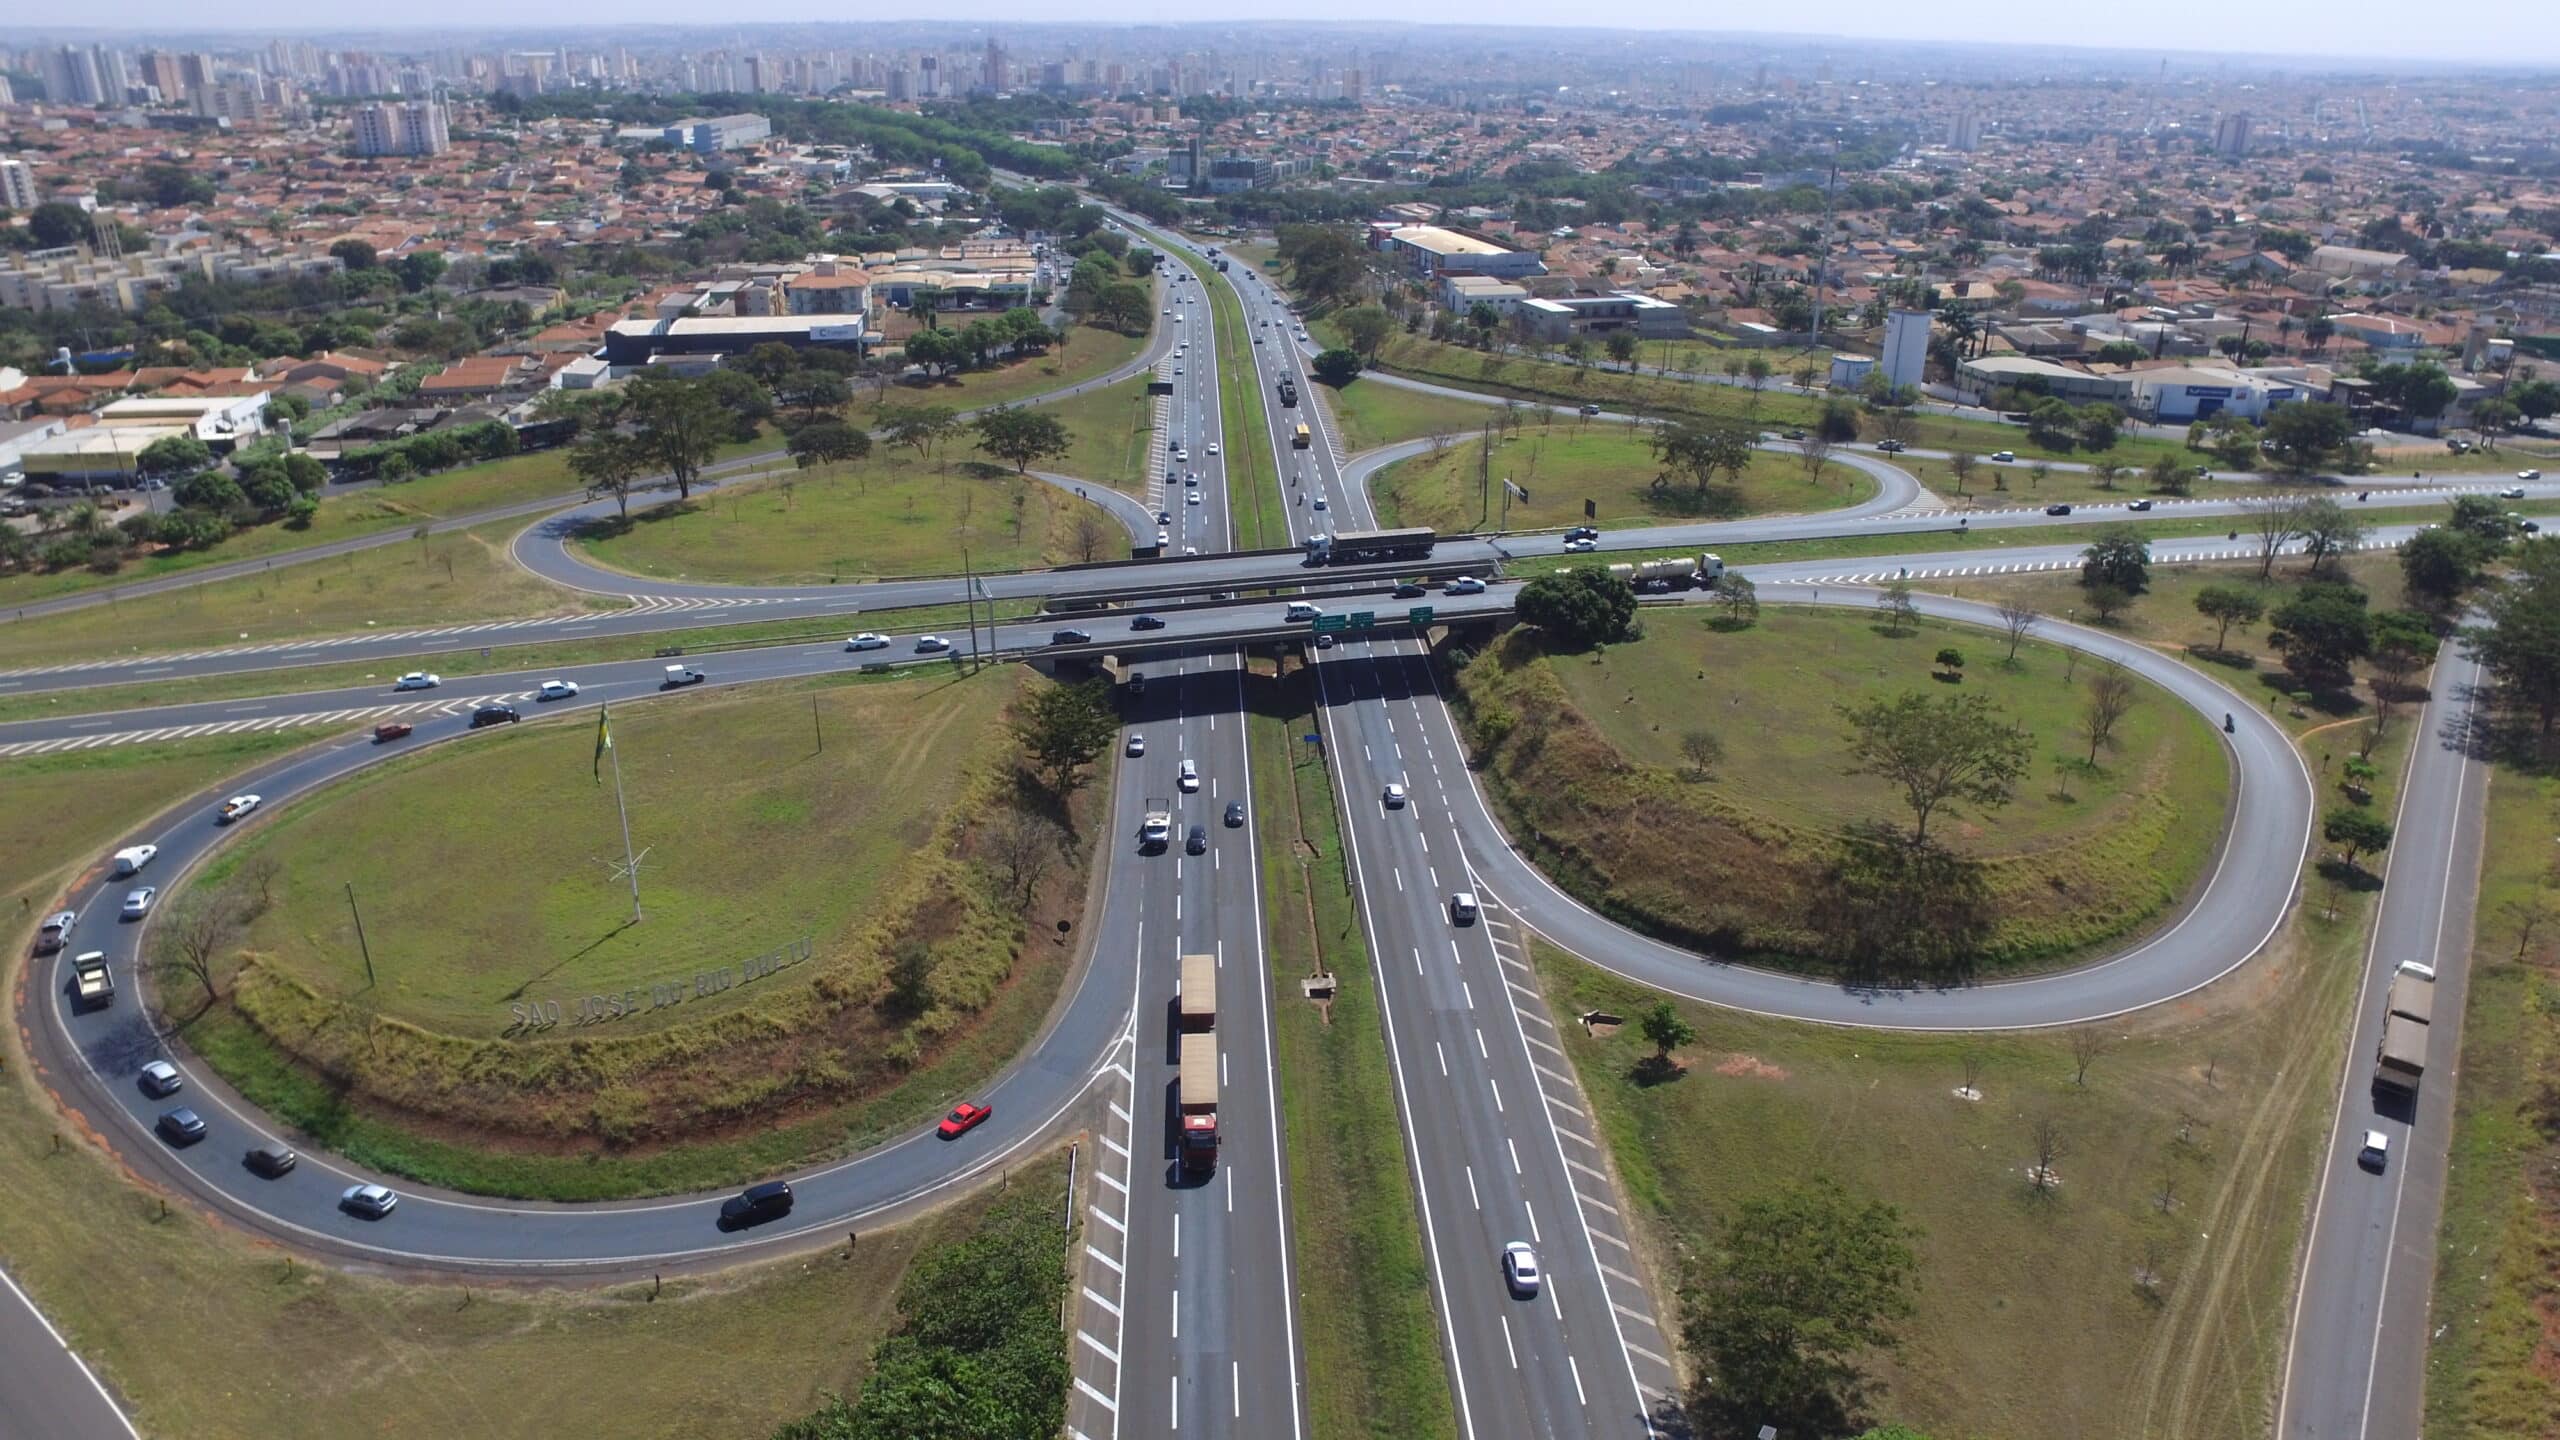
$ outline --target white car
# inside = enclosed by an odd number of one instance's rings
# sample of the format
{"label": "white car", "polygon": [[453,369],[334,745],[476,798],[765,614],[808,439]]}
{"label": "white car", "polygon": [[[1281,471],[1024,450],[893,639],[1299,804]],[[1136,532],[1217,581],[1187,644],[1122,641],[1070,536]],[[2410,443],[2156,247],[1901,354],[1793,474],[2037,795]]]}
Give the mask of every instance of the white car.
{"label": "white car", "polygon": [[2516,479],[2524,481],[2535,481],[2543,478],[2539,468],[2527,468],[2517,472]]}
{"label": "white car", "polygon": [[874,632],[863,632],[851,636],[844,647],[849,651],[864,651],[888,648],[891,642],[887,636]]}
{"label": "white car", "polygon": [[173,1065],[164,1060],[154,1060],[142,1066],[138,1076],[145,1093],[155,1098],[166,1098],[183,1088],[183,1076]]}
{"label": "white car", "polygon": [[1598,549],[1596,541],[1588,538],[1575,538],[1563,542],[1563,550],[1567,553],[1591,553]]}
{"label": "white car", "polygon": [[1525,1242],[1511,1242],[1505,1246],[1501,1262],[1506,1282],[1515,1295],[1526,1297],[1538,1294],[1542,1278],[1537,1256],[1532,1246]]}
{"label": "white car", "polygon": [[2401,961],[2396,968],[2398,974],[2407,975],[2432,984],[2437,979],[2437,973],[2433,965],[2413,960]]}
{"label": "white car", "polygon": [[1324,512],[1329,510],[1328,500],[1322,496],[1317,496],[1313,502],[1312,509],[1319,512]]}
{"label": "white car", "polygon": [[1187,759],[1180,763],[1178,774],[1178,788],[1185,793],[1197,792],[1201,787],[1201,779],[1195,762]]}
{"label": "white car", "polygon": [[1478,902],[1472,892],[1456,892],[1449,897],[1448,909],[1452,924],[1462,926],[1473,924],[1481,911]]}
{"label": "white car", "polygon": [[1146,745],[1143,733],[1132,733],[1128,738],[1125,749],[1125,754],[1129,757],[1134,758],[1144,756]]}
{"label": "white car", "polygon": [[227,825],[247,816],[262,804],[262,796],[255,794],[245,794],[232,797],[223,804],[217,815],[217,823]]}
{"label": "white car", "polygon": [[1386,809],[1401,809],[1407,805],[1407,789],[1402,783],[1390,783],[1383,786],[1382,803]]}
{"label": "white car", "polygon": [[1207,443],[1206,449],[1206,453],[1211,456],[1216,456],[1221,453],[1219,444],[1214,441]]}
{"label": "white car", "polygon": [[156,896],[156,887],[144,886],[129,891],[122,904],[122,914],[128,918],[140,917],[148,912]]}
{"label": "white car", "polygon": [[367,1183],[348,1187],[342,1194],[340,1204],[342,1209],[364,1218],[379,1220],[385,1217],[395,1208],[398,1198],[395,1193],[380,1185]]}
{"label": "white car", "polygon": [[1169,545],[1171,542],[1168,530],[1160,528],[1156,534],[1155,544],[1160,548]]}
{"label": "white car", "polygon": [[943,637],[928,634],[918,637],[914,646],[915,653],[942,653],[951,650],[951,643]]}
{"label": "white car", "polygon": [[2364,1133],[2363,1142],[2357,1157],[2359,1164],[2368,1169],[2379,1172],[2386,1167],[2388,1158],[2389,1137],[2381,1131],[2369,1130]]}
{"label": "white car", "polygon": [[1485,588],[1484,582],[1472,576],[1461,576],[1452,579],[1445,585],[1445,593],[1452,595],[1468,595],[1484,593]]}
{"label": "white car", "polygon": [[550,680],[542,683],[537,692],[537,700],[548,701],[573,698],[579,693],[579,688],[575,683],[561,680]]}
{"label": "white car", "polygon": [[2502,499],[2515,500],[2524,498],[2526,493],[2520,485],[2501,489],[2498,493],[2498,497]]}
{"label": "white car", "polygon": [[1203,504],[1203,498],[1201,492],[1195,488],[1186,491],[1186,501],[1188,505],[1197,506]]}
{"label": "white car", "polygon": [[435,688],[441,685],[441,676],[428,672],[410,672],[398,677],[393,687],[395,691],[411,691]]}
{"label": "white car", "polygon": [[1988,458],[1995,463],[2014,463],[2016,457],[2013,451],[2001,450],[1992,453]]}

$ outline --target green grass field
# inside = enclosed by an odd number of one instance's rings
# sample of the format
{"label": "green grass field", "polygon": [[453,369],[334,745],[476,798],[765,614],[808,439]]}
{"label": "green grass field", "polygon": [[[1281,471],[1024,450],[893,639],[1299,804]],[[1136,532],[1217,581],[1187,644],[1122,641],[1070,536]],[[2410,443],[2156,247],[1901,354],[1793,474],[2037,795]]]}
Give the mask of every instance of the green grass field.
{"label": "green grass field", "polygon": [[[1627,425],[1567,424],[1549,428],[1532,426],[1496,441],[1488,462],[1483,436],[1463,436],[1443,450],[1394,463],[1372,477],[1371,495],[1383,525],[1426,525],[1445,532],[1549,529],[1585,522],[1588,503],[1598,525],[1657,524],[1675,520],[1821,511],[1853,504],[1875,494],[1874,481],[1861,471],[1834,462],[1814,481],[1797,456],[1756,453],[1737,484],[1721,478],[1702,497],[1689,482],[1675,480],[1655,488],[1662,471],[1642,433]],[[1505,499],[1505,478],[1529,492],[1529,500]]]}
{"label": "green grass field", "polygon": [[1185,257],[1179,257],[1192,269],[1211,298],[1219,349],[1219,381],[1222,433],[1236,442],[1228,446],[1226,486],[1232,539],[1237,548],[1255,549],[1287,546],[1289,535],[1280,482],[1269,450],[1259,437],[1267,434],[1267,403],[1250,360],[1250,336],[1241,305],[1231,286],[1211,279],[1213,272]]}
{"label": "green grass field", "polygon": [[1068,427],[1075,443],[1067,456],[1046,469],[1092,481],[1135,495],[1146,485],[1148,449],[1154,443],[1152,398],[1146,393],[1150,377],[1143,375],[1043,407]]}
{"label": "green grass field", "polygon": [[1389,444],[1434,435],[1462,436],[1475,433],[1500,412],[1499,405],[1469,401],[1377,383],[1355,381],[1341,390],[1311,385],[1337,424],[1346,453],[1354,455]]}
{"label": "green grass field", "polygon": [[2560,1357],[2546,1321],[2560,1236],[2551,1179],[2555,1157],[2554,1103],[2560,1096],[2560,1051],[2552,1042],[2560,1006],[2560,974],[2553,969],[2560,928],[2540,917],[2531,933],[2520,930],[2522,915],[2547,911],[2552,902],[2548,839],[2560,781],[2501,766],[2491,782],[2480,892],[2463,1027],[2452,1153],[2440,1227],[2427,1363],[2426,1434],[2445,1440],[2516,1440],[2560,1431]]}
{"label": "green grass field", "polygon": [[[855,423],[874,424],[883,407],[935,405],[965,410],[1017,403],[1097,377],[1135,358],[1147,344],[1147,335],[1130,336],[1100,328],[1077,325],[1067,346],[984,371],[972,371],[924,383],[890,385],[883,396],[868,385],[860,385],[846,416]],[[961,323],[975,317],[945,316]]]}
{"label": "green grass field", "polygon": [[631,574],[699,582],[754,584],[813,584],[961,572],[965,560],[979,571],[1026,569],[1077,558],[1075,515],[1097,519],[1102,554],[1114,549],[1124,532],[1106,514],[1049,485],[979,461],[956,440],[947,461],[921,461],[908,449],[845,466],[726,486],[690,501],[634,510],[627,530],[601,524],[578,544],[598,562]]}
{"label": "green grass field", "polygon": [[[380,766],[258,821],[233,866],[269,857],[280,867],[271,905],[246,935],[261,961],[342,1000],[360,995],[381,1015],[447,1033],[485,1038],[507,1029],[510,1001],[610,993],[734,961],[806,935],[831,948],[868,919],[972,760],[1000,737],[979,689],[935,677],[798,694],[759,689],[681,696],[619,710],[613,729],[636,844],[652,852],[643,876],[647,921],[630,926],[631,900],[600,859],[622,854],[613,787],[594,778],[594,723],[524,725]],[[761,1002],[756,986],[613,1024],[616,1034]],[[346,900],[350,884],[362,903],[380,985],[368,992]],[[817,974],[814,966],[761,984],[798,989]]]}
{"label": "green grass field", "polygon": [[[1023,672],[790,685],[624,706],[614,719],[649,917],[629,926],[629,893],[609,873],[622,848],[609,791],[592,778],[594,727],[584,718],[481,738],[350,780],[350,788],[268,817],[173,904],[210,892],[245,916],[247,949],[209,1011],[190,982],[170,1002],[191,1046],[251,1099],[333,1149],[392,1172],[480,1193],[581,1200],[704,1188],[845,1151],[930,1112],[1013,1058],[1036,1030],[1063,976],[1085,879],[1073,844],[1034,883],[1028,904],[977,853],[982,826],[1012,794],[1005,718]],[[917,1002],[890,1001],[891,956],[918,946],[930,973]],[[763,979],[737,970],[805,936],[809,958]],[[352,917],[333,910],[353,884],[378,980],[368,985]],[[556,1025],[506,1032],[535,1001],[557,1003]],[[581,1023],[605,994],[620,996],[624,1012]]]}
{"label": "green grass field", "polygon": [[[356,1272],[289,1263],[270,1246],[127,1184],[121,1168],[67,1131],[11,1035],[0,1093],[0,1187],[16,1202],[0,1209],[0,1261],[132,1410],[143,1434],[324,1440],[359,1433],[394,1440],[438,1440],[456,1434],[527,1440],[557,1434],[560,1408],[541,1397],[564,1375],[614,1374],[616,1383],[577,1402],[589,1425],[637,1440],[677,1440],[706,1432],[754,1436],[861,1381],[873,1342],[888,1328],[895,1285],[919,1247],[965,1236],[989,1197],[980,1194],[916,1224],[866,1233],[858,1252],[771,1262],[710,1277],[672,1277],[653,1302],[649,1283],[590,1290],[400,1284]],[[159,807],[302,741],[302,736],[257,734],[7,761],[10,806],[0,808],[0,893],[48,907],[69,872],[138,832]],[[777,1354],[773,1335],[799,1337]]]}
{"label": "green grass field", "polygon": [[183,589],[0,625],[0,666],[41,664],[359,632],[369,628],[448,624],[620,607],[622,603],[553,586],[514,565],[505,552],[527,520],[511,519]]}
{"label": "green grass field", "polygon": [[[1437,1341],[1438,1334],[1366,942],[1345,884],[1346,858],[1328,771],[1294,739],[1315,724],[1302,671],[1287,682],[1258,678],[1248,684],[1260,711],[1250,719],[1256,818],[1265,859],[1263,883],[1277,1060],[1290,1169],[1290,1211],[1308,1374],[1311,1432],[1322,1440],[1375,1436],[1382,1440],[1455,1435],[1455,1417]],[[1336,998],[1321,1011],[1300,992],[1298,980],[1321,971],[1337,977]]]}
{"label": "green grass field", "polygon": [[[1915,690],[1941,696],[1959,689],[1933,675],[1935,653],[1954,646],[1967,658],[1960,690],[1987,697],[2033,737],[2032,760],[2006,809],[1938,818],[1931,836],[1979,865],[1993,917],[1976,962],[1986,972],[2048,967],[2139,931],[2173,907],[2209,856],[2223,816],[2228,770],[2207,721],[2148,687],[2094,767],[2077,727],[2088,671],[2063,650],[2029,640],[2010,669],[2001,635],[1932,621],[1890,637],[1875,615],[1776,605],[1751,628],[1722,634],[1703,612],[1652,612],[1644,639],[1593,654],[1539,658],[1533,632],[1519,632],[1469,666],[1460,683],[1480,736],[1489,716],[1509,716],[1510,729],[1485,772],[1540,863],[1602,912],[1684,942],[1800,967],[1818,944],[1814,910],[1831,837],[1856,820],[1910,826],[1896,791],[1877,779],[1847,776],[1848,742],[1834,705]],[[1705,781],[1690,775],[1680,746],[1693,729],[1716,736],[1725,754]]]}

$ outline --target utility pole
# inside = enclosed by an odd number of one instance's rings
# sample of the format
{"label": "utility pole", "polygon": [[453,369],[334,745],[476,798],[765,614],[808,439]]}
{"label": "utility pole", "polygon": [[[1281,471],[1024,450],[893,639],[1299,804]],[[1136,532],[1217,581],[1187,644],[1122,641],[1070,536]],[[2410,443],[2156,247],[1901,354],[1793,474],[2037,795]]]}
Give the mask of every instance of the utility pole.
{"label": "utility pole", "polygon": [[368,990],[376,986],[374,967],[370,958],[369,947],[362,924],[354,890],[351,882],[347,882],[345,887],[368,979]]}
{"label": "utility pole", "polygon": [[966,608],[971,663],[974,670],[977,649],[976,606],[976,589],[969,551],[964,548],[963,554],[964,568],[964,604]]}
{"label": "utility pole", "polygon": [[[633,852],[623,782],[619,767],[618,747],[609,742],[604,746],[613,759],[618,817],[626,854],[624,873],[628,878],[633,904],[632,924],[640,923],[644,919],[638,882],[639,856]],[[605,722],[600,718],[600,726]]]}

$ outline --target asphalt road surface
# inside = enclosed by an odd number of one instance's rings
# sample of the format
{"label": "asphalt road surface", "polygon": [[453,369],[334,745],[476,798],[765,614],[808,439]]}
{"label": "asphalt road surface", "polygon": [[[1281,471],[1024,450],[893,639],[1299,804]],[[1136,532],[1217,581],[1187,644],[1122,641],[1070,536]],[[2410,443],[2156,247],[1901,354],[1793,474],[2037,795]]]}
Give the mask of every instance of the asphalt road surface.
{"label": "asphalt road surface", "polygon": [[137,1433],[103,1385],[9,1276],[0,1272],[0,1440],[136,1440]]}

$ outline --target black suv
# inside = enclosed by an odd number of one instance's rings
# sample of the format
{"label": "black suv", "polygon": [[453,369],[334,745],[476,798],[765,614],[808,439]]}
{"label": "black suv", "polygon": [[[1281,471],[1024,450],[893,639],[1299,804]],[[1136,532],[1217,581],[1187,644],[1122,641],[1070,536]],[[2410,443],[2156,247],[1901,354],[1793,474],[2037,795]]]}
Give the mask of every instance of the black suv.
{"label": "black suv", "polygon": [[1392,592],[1392,598],[1401,599],[1421,598],[1428,593],[1425,586],[1414,583],[1403,583],[1397,585]]}
{"label": "black suv", "polygon": [[476,709],[471,718],[469,728],[476,729],[492,725],[520,722],[522,716],[512,704],[488,704]]}
{"label": "black suv", "polygon": [[1193,824],[1189,829],[1186,842],[1187,853],[1197,855],[1205,853],[1208,847],[1208,833],[1204,824]]}
{"label": "black suv", "polygon": [[1566,541],[1571,541],[1587,539],[1595,540],[1600,537],[1600,532],[1596,527],[1585,525],[1568,528],[1561,537]]}
{"label": "black suv", "polygon": [[1054,646],[1078,645],[1091,643],[1092,637],[1088,632],[1080,629],[1067,628],[1054,631],[1050,643]]}
{"label": "black suv", "polygon": [[723,1230],[744,1228],[783,1217],[791,1211],[795,1197],[786,1181],[772,1181],[758,1184],[725,1201],[721,1208],[719,1224]]}

